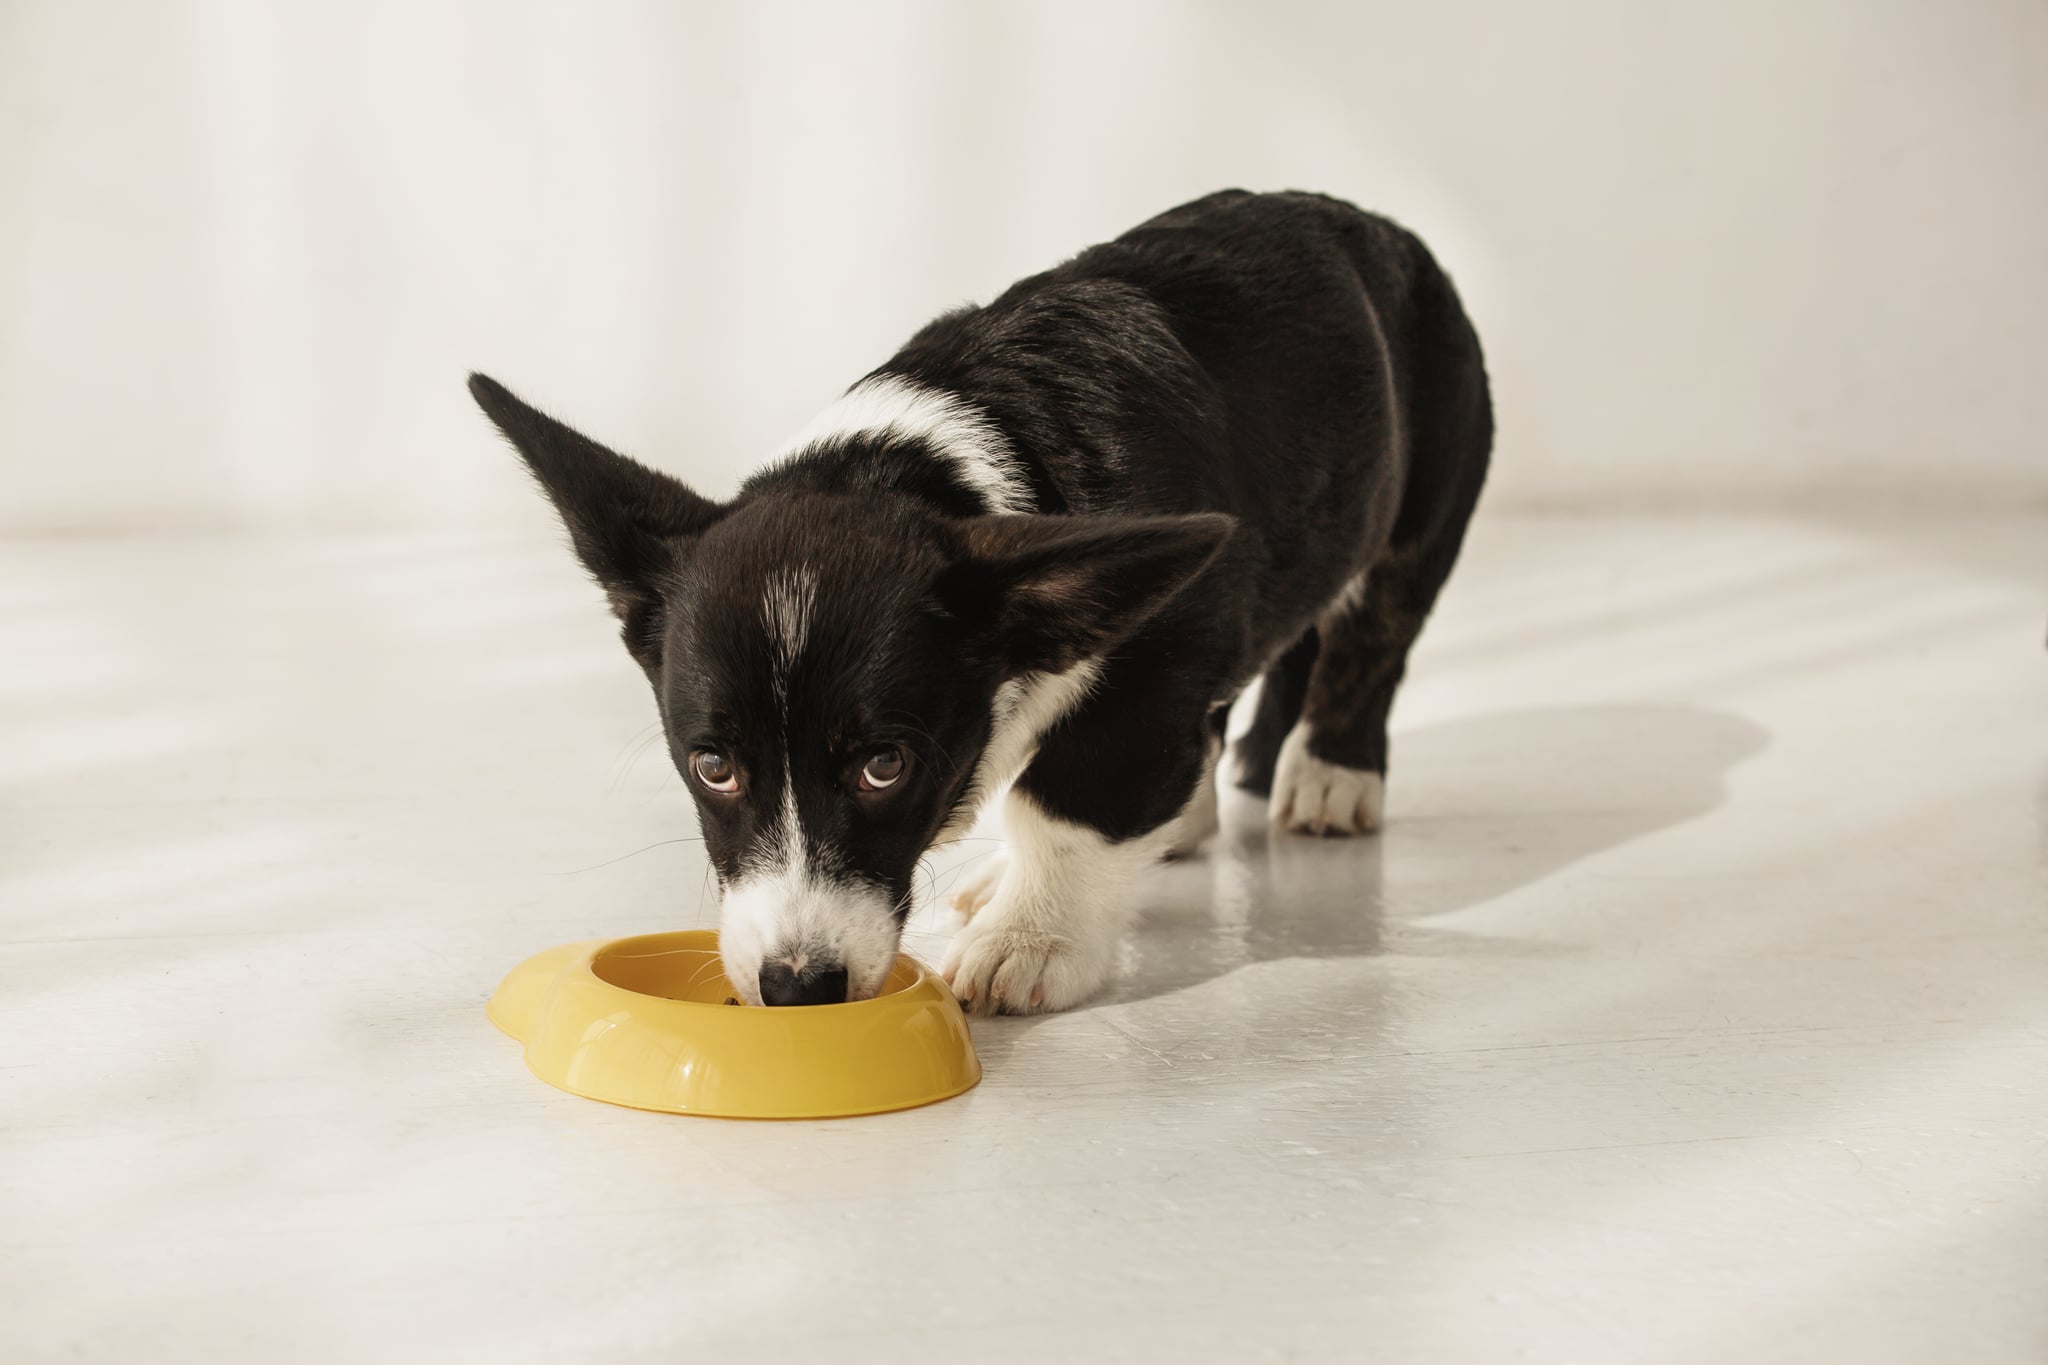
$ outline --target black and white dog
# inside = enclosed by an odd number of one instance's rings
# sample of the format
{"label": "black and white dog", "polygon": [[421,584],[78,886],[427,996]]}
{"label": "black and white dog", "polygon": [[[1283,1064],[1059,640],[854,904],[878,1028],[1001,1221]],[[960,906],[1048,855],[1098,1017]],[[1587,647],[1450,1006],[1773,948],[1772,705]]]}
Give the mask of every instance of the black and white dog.
{"label": "black and white dog", "polygon": [[825,411],[728,503],[716,502],[559,424],[479,374],[470,391],[529,464],[622,622],[626,647],[651,680],[672,755],[696,801],[722,894],[722,950],[732,984],[754,1004],[824,1003],[872,996],[894,961],[920,858],[1003,792],[1008,852],[954,902],[969,914],[942,971],[970,1009],[1019,1013],[1065,1009],[1090,996],[1112,971],[1132,878],[1161,855],[1190,852],[1216,827],[1215,774],[1230,702],[1263,674],[1255,720],[1237,753],[1240,785],[1270,795],[1275,826],[1322,835],[1371,832],[1381,821],[1389,708],[1410,648],[1452,566],[1488,465],[1493,420],[1480,347],[1450,282],[1418,239],[1393,223],[1326,196],[1225,191],[1177,208],[1010,289],[992,303],[942,315]]}

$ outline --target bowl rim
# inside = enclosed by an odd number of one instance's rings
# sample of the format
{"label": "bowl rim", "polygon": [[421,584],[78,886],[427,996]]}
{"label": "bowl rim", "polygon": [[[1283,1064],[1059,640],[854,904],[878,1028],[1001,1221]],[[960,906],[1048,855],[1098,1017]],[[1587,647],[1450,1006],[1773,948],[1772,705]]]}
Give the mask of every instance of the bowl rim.
{"label": "bowl rim", "polygon": [[[597,971],[598,959],[609,956],[653,956],[684,951],[708,951],[717,957],[719,934],[715,929],[692,928],[684,930],[662,931],[592,941],[585,952],[565,963],[564,970],[583,970],[605,986],[631,998],[663,1001],[670,1004],[722,1010],[734,1008],[721,1002],[681,999],[638,991],[608,979]],[[739,1009],[772,1011],[790,1018],[789,1011],[811,1012],[854,1009],[881,1004],[916,990],[937,976],[926,963],[900,946],[884,983],[896,977],[906,962],[913,969],[909,979],[901,986],[858,1001],[844,1001],[827,1004],[786,1006],[759,1006],[739,997]],[[704,943],[677,944],[657,952],[619,954],[614,949],[649,939],[671,940],[683,938],[703,938]],[[732,984],[728,975],[724,977],[728,988]]]}

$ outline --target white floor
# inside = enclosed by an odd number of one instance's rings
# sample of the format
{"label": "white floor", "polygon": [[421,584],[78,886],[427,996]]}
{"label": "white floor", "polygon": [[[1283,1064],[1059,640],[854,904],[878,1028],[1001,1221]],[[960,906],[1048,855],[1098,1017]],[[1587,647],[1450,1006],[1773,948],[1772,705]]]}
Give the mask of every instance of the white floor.
{"label": "white floor", "polygon": [[1115,993],[1072,1016],[976,1024],[987,1080],[965,1098],[918,1112],[837,1123],[743,1124],[614,1110],[542,1087],[481,1013],[497,975],[527,953],[566,940],[712,921],[689,809],[653,735],[651,705],[590,590],[552,539],[18,541],[0,546],[0,1359],[176,1362],[778,1359],[2038,1362],[2048,1357],[2048,521],[1488,521],[1415,662],[1397,722],[1390,827],[1376,842],[1267,841],[1256,807],[1239,801],[1213,858],[1159,874]]}

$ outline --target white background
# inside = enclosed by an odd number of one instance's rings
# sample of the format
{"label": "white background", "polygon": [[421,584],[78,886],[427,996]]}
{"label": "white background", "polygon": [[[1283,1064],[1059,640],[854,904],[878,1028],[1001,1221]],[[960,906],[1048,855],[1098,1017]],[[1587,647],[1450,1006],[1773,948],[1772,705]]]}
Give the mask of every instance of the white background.
{"label": "white background", "polygon": [[[607,3],[0,3],[0,1360],[212,1365],[669,1359],[1335,1361],[2042,1365],[2048,1313],[2048,803],[2041,552],[2048,544],[2048,3],[1525,3],[1196,7],[853,3],[807,16],[737,0],[716,13]],[[1269,838],[1260,804],[1232,791],[1208,855],[1146,875],[1117,981],[1088,1009],[974,1025],[985,1080],[959,1100],[867,1121],[730,1125],[591,1104],[531,1078],[482,1010],[505,969],[550,945],[716,923],[708,864],[645,682],[526,480],[461,391],[478,365],[625,448],[728,491],[747,467],[924,319],[1186,198],[1224,184],[1324,187],[1398,214],[1437,244],[1489,344],[1503,412],[1498,478],[1400,693],[1386,831],[1370,841]],[[933,960],[951,923],[940,904],[992,841],[933,849],[910,947]]]}
{"label": "white background", "polygon": [[546,516],[462,393],[463,372],[480,366],[609,442],[721,492],[922,320],[1220,185],[1323,188],[1400,217],[1428,237],[1461,284],[1490,352],[1502,421],[1494,506],[2041,502],[2048,487],[2048,173],[2048,8],[2035,0],[1464,3],[674,5],[85,3],[15,0],[0,23],[0,529],[530,524]]}

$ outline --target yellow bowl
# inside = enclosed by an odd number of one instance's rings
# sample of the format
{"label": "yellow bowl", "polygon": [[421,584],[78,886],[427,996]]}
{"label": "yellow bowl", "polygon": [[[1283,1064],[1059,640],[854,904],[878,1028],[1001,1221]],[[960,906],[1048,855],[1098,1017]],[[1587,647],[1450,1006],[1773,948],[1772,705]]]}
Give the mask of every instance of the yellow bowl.
{"label": "yellow bowl", "polygon": [[532,957],[510,971],[488,1002],[487,1015],[500,1030],[523,1043],[529,1069],[547,1083],[578,1095],[639,1109],[744,1118],[824,1118],[877,1113],[919,1106],[956,1096],[979,1082],[981,1071],[962,1012],[947,985],[909,956],[899,956],[879,995],[869,1000],[835,1005],[765,1008],[729,1005],[735,994],[724,974],[714,931],[697,930],[564,945]]}

